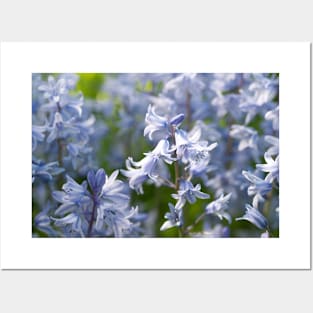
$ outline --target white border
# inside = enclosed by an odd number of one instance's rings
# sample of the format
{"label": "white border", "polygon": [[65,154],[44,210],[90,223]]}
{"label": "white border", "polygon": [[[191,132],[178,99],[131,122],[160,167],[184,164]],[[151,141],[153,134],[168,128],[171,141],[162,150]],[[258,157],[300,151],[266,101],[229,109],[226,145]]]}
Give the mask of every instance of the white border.
{"label": "white border", "polygon": [[[1,268],[6,269],[135,269],[310,269],[310,43],[1,43]],[[276,239],[163,239],[159,238],[149,239],[32,239],[31,234],[31,184],[30,180],[31,166],[31,72],[280,72],[280,238]]]}

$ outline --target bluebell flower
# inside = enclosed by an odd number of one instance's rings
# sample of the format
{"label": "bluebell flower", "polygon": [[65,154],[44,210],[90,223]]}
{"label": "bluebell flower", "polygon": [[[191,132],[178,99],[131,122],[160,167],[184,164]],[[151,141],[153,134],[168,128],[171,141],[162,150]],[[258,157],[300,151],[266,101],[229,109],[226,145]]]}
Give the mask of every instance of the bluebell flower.
{"label": "bluebell flower", "polygon": [[32,125],[32,150],[33,152],[36,148],[37,147],[37,143],[40,142],[44,141],[45,137],[45,133],[47,130],[47,122],[46,124],[41,126],[39,125]]}
{"label": "bluebell flower", "polygon": [[211,103],[217,112],[216,113],[218,118],[222,118],[223,117],[227,114],[231,116],[233,118],[237,120],[240,120],[243,114],[242,110],[240,106],[242,102],[242,96],[238,94],[236,94],[230,93],[230,94],[223,95],[225,94],[219,94],[215,97],[212,99]]}
{"label": "bluebell flower", "polygon": [[91,155],[92,149],[88,144],[90,136],[93,132],[93,124],[96,122],[94,116],[89,114],[85,108],[83,111],[84,99],[82,94],[74,94],[69,92],[76,87],[78,76],[73,74],[61,74],[57,79],[50,75],[47,82],[42,82],[38,88],[43,94],[44,101],[37,111],[37,115],[41,117],[40,120],[47,120],[46,130],[47,134],[46,142],[49,144],[50,151],[58,151],[58,160],[62,165],[71,162],[74,170],[78,170],[80,175],[84,175],[91,162],[89,156]]}
{"label": "bluebell flower", "polygon": [[66,175],[67,182],[63,185],[62,189],[64,190],[67,195],[69,200],[74,200],[78,199],[79,202],[80,200],[86,196],[88,196],[89,198],[90,195],[87,189],[87,182],[85,181],[81,184],[79,184],[72,178],[68,175]]}
{"label": "bluebell flower", "polygon": [[52,177],[58,175],[63,172],[64,172],[64,168],[59,167],[59,163],[57,162],[52,162],[46,163],[40,160],[35,160],[33,157],[32,164],[32,182],[34,182],[36,178],[39,178],[45,181],[50,181],[54,178]]}
{"label": "bluebell flower", "polygon": [[76,119],[74,124],[73,122],[73,127],[77,129],[79,131],[75,132],[77,135],[77,140],[86,144],[90,138],[88,137],[94,133],[94,131],[93,124],[94,126],[96,120],[93,114],[89,116],[84,118]]}
{"label": "bluebell flower", "polygon": [[205,186],[209,188],[209,189],[213,191],[216,198],[226,193],[232,193],[232,199],[236,199],[240,196],[239,187],[241,182],[240,180],[240,172],[237,168],[232,168],[228,170],[223,168],[219,168],[223,165],[216,165],[216,168],[212,170],[211,177],[214,172],[215,176],[208,178],[205,182]]}
{"label": "bluebell flower", "polygon": [[226,211],[228,208],[229,201],[231,197],[231,193],[230,193],[225,196],[222,194],[218,199],[213,201],[206,206],[205,211],[209,214],[215,215],[221,220],[224,218],[228,221],[229,225],[232,221],[232,219],[230,214]]}
{"label": "bluebell flower", "polygon": [[181,74],[170,80],[165,84],[163,91],[165,94],[173,91],[174,95],[177,100],[185,100],[186,98],[187,92],[188,94],[197,96],[204,88],[205,86],[201,79],[197,74],[191,73],[184,73],[186,74]]}
{"label": "bluebell flower", "polygon": [[[54,114],[54,118],[52,126],[47,127],[49,134],[47,138],[47,143],[52,143],[57,140],[58,149],[62,151],[62,160],[71,162],[76,171],[79,163],[86,163],[87,157],[93,150],[88,144],[90,135],[93,131],[92,126],[95,120],[93,116],[86,120],[82,121],[76,121],[75,117],[68,120],[64,120],[61,113],[57,112]],[[81,166],[84,164],[80,164]]]}
{"label": "bluebell flower", "polygon": [[246,220],[253,224],[260,229],[266,229],[268,228],[268,224],[267,220],[263,215],[262,213],[261,213],[255,208],[248,204],[246,204],[246,211],[244,215],[242,217],[236,218],[236,221],[242,220]]}
{"label": "bluebell flower", "polygon": [[268,78],[261,74],[254,74],[254,78],[255,80],[249,84],[248,88],[243,91],[242,93],[244,96],[247,102],[253,104],[260,106],[261,106],[272,101],[275,97],[278,91],[278,81],[275,77],[274,79]]}
{"label": "bluebell flower", "polygon": [[70,213],[70,214],[62,218],[56,218],[52,217],[50,218],[54,221],[54,225],[58,227],[64,227],[66,228],[65,233],[70,235],[72,232],[75,236],[75,234],[79,234],[81,237],[85,237],[82,224],[82,220],[80,216],[78,214],[74,213]]}
{"label": "bluebell flower", "polygon": [[101,195],[103,187],[105,183],[107,178],[104,169],[100,169],[96,172],[93,170],[88,171],[87,178],[87,180],[91,190],[92,190],[92,194],[98,197]]}
{"label": "bluebell flower", "polygon": [[162,133],[160,134],[163,135],[163,138],[168,138],[166,137],[170,136],[170,131],[167,119],[166,118],[156,114],[154,110],[150,104],[145,118],[146,124],[148,124],[144,130],[144,136],[148,135],[150,140],[154,139],[153,138],[153,134],[156,132]]}
{"label": "bluebell flower", "polygon": [[265,115],[265,119],[271,121],[272,123],[273,130],[277,131],[279,128],[279,107],[277,106],[276,108],[272,110],[267,112]]}
{"label": "bluebell flower", "polygon": [[249,127],[241,125],[232,125],[230,131],[230,136],[241,141],[239,141],[238,151],[242,151],[247,148],[257,149],[257,137],[258,139],[257,133],[255,130]]}
{"label": "bluebell flower", "polygon": [[[79,184],[67,175],[67,182],[62,186],[63,191],[54,191],[52,195],[61,205],[55,210],[54,214],[58,216],[64,216],[61,218],[53,218],[56,226],[62,226],[70,224],[73,231],[79,231],[80,235],[88,236],[95,234],[94,229],[97,231],[96,235],[104,236],[113,235],[117,237],[122,236],[121,229],[125,230],[132,225],[132,220],[139,210],[129,210],[129,197],[125,188],[125,184],[121,181],[116,179],[119,171],[114,171],[109,177],[102,168],[96,171],[90,170],[87,175],[87,180]],[[104,223],[109,227],[110,225],[110,231],[103,227]]]}
{"label": "bluebell flower", "polygon": [[184,163],[193,163],[194,167],[198,162],[204,161],[208,163],[210,159],[210,154],[209,152],[213,150],[217,145],[217,143],[213,143],[209,145],[207,141],[200,141],[201,133],[200,129],[197,129],[193,132],[188,133],[178,128],[175,133],[176,150],[177,158],[181,160]]}
{"label": "bluebell flower", "polygon": [[207,140],[211,142],[215,142],[220,140],[222,136],[221,132],[217,129],[217,126],[212,123],[207,124],[201,120],[196,120],[194,126],[189,133],[191,136],[191,134],[200,132],[201,135],[200,136],[199,140],[201,141],[205,141]]}
{"label": "bluebell flower", "polygon": [[182,179],[180,180],[179,189],[177,193],[178,194],[172,194],[172,197],[177,200],[178,200],[176,205],[175,206],[177,209],[181,209],[185,204],[187,200],[190,204],[192,204],[196,202],[196,198],[203,199],[207,199],[211,196],[207,194],[200,191],[201,190],[201,186],[202,185],[198,184],[195,186],[189,181]]}
{"label": "bluebell flower", "polygon": [[170,211],[171,212],[167,212],[164,217],[168,221],[165,221],[162,225],[160,229],[162,231],[164,231],[170,228],[174,227],[178,227],[182,226],[182,210],[176,207],[171,203],[168,203],[168,204]]}
{"label": "bluebell flower", "polygon": [[144,136],[148,135],[149,139],[152,140],[155,133],[161,138],[167,139],[171,134],[172,133],[171,128],[172,130],[172,126],[178,127],[182,122],[184,118],[184,114],[179,114],[175,116],[170,119],[161,116],[156,113],[154,109],[151,105],[149,105],[148,110],[146,114],[145,120],[147,125],[145,129],[144,130]]}
{"label": "bluebell flower", "polygon": [[68,160],[72,162],[73,168],[75,170],[77,170],[78,166],[78,161],[80,158],[82,162],[84,161],[83,156],[91,153],[93,149],[91,147],[87,146],[82,143],[70,143],[66,145],[67,153],[68,151],[68,156],[64,157],[64,160]]}
{"label": "bluebell flower", "polygon": [[60,100],[60,96],[67,93],[66,81],[65,79],[61,79],[57,81],[55,79],[53,76],[49,76],[47,80],[47,82],[42,82],[42,83],[38,88],[38,90],[44,92],[44,97],[50,100],[57,102]]}
{"label": "bluebell flower", "polygon": [[255,115],[259,114],[264,115],[266,108],[270,105],[277,94],[278,90],[277,86],[277,79],[269,78],[261,74],[253,74],[247,86],[240,91],[241,97],[242,95],[242,100],[239,106],[242,111],[247,113],[245,121],[245,124],[247,124],[253,119]]}
{"label": "bluebell flower", "polygon": [[92,205],[92,198],[90,193],[87,188],[87,182],[85,181],[81,184],[79,184],[73,179],[68,175],[66,175],[67,182],[62,186],[63,191],[53,191],[52,195],[55,200],[62,204],[56,209],[55,214],[61,216],[70,212],[87,211]]}
{"label": "bluebell flower", "polygon": [[49,76],[47,82],[43,82],[38,88],[40,91],[44,92],[44,97],[49,101],[42,105],[40,109],[43,111],[52,113],[59,112],[67,118],[72,117],[70,116],[80,117],[82,113],[83,98],[82,94],[75,96],[69,95],[69,91],[75,87],[71,78],[68,80],[64,78],[60,78],[56,81],[53,76]]}
{"label": "bluebell flower", "polygon": [[[142,168],[133,168],[132,165],[134,165],[134,162],[132,158],[129,158],[126,162],[126,166],[127,170],[121,170],[121,173],[125,176],[129,178],[129,184],[130,188],[136,191],[137,193],[142,194],[144,193],[143,190],[142,184],[149,178],[148,174],[143,171]],[[135,164],[138,164],[136,161]]]}
{"label": "bluebell flower", "polygon": [[242,171],[242,175],[252,184],[248,187],[248,195],[250,196],[254,196],[253,201],[253,205],[254,207],[258,207],[258,205],[259,201],[263,202],[265,200],[264,197],[265,196],[271,191],[272,187],[271,183],[260,178],[254,175],[247,171]]}
{"label": "bluebell flower", "polygon": [[[104,183],[101,190],[100,197],[105,200],[116,204],[117,205],[121,205],[121,204],[126,202],[129,200],[129,196],[125,193],[125,184],[120,180],[116,179],[118,175],[119,171],[115,170],[110,176],[105,175]],[[98,172],[98,178],[102,183],[103,179],[102,177],[103,173],[100,174],[100,179]],[[97,174],[96,176],[96,181],[97,179]]]}
{"label": "bluebell flower", "polygon": [[98,207],[97,212],[97,218],[95,227],[97,231],[101,231],[105,227],[109,228],[107,233],[109,236],[112,232],[114,235],[114,237],[124,237],[130,230],[133,224],[131,220],[138,212],[138,208],[133,208],[129,211],[125,210],[127,208],[127,204],[125,207],[119,207],[115,205],[104,203]]}
{"label": "bluebell flower", "polygon": [[64,120],[62,116],[59,112],[55,112],[54,118],[52,126],[48,127],[48,130],[50,133],[47,138],[47,142],[50,143],[55,140],[59,138],[65,138],[68,136],[76,135],[79,134],[80,130],[73,125],[73,119],[65,121]]}
{"label": "bluebell flower", "polygon": [[153,106],[154,112],[158,115],[164,116],[167,117],[174,116],[176,115],[177,107],[176,102],[172,99],[162,94],[161,94],[156,97],[157,96],[151,96],[149,97],[149,101]]}
{"label": "bluebell flower", "polygon": [[237,88],[242,84],[243,80],[242,74],[232,73],[214,73],[211,78],[210,85],[210,89],[214,90],[216,93],[221,94],[222,92],[229,91],[233,89]]}
{"label": "bluebell flower", "polygon": [[77,74],[71,73],[61,73],[58,78],[66,81],[65,82],[65,83],[68,90],[71,90],[75,88],[79,80],[79,76]]}
{"label": "bluebell flower", "polygon": [[76,74],[69,73],[67,74],[62,74],[58,77],[57,81],[53,76],[49,75],[47,82],[43,82],[39,85],[38,89],[44,93],[45,98],[55,100],[53,101],[58,101],[58,95],[62,95],[68,93],[68,91],[74,89],[77,83],[79,78]]}
{"label": "bluebell flower", "polygon": [[34,228],[35,228],[44,233],[48,236],[51,237],[55,237],[59,236],[59,233],[54,229],[53,228],[51,224],[51,220],[49,216],[49,212],[51,208],[51,205],[49,201],[44,205],[44,206],[42,210],[35,216],[34,221]]}
{"label": "bluebell flower", "polygon": [[163,139],[159,141],[159,142],[153,151],[144,154],[145,156],[141,161],[135,162],[132,158],[128,158],[126,162],[126,166],[127,170],[121,170],[122,174],[127,177],[130,178],[129,183],[130,188],[135,190],[139,193],[143,193],[142,184],[149,178],[153,180],[157,179],[160,174],[160,168],[165,163],[171,164],[176,160],[171,156],[174,150],[172,147],[171,149],[168,141]]}
{"label": "bluebell flower", "polygon": [[277,155],[279,154],[279,138],[273,136],[265,135],[264,138],[265,142],[269,143],[271,146],[266,152],[266,154],[270,156]]}
{"label": "bluebell flower", "polygon": [[275,161],[272,157],[272,156],[267,153],[265,153],[264,156],[266,163],[267,164],[257,164],[256,167],[260,170],[269,174],[265,177],[265,181],[272,183],[275,179],[278,183],[279,181],[279,154],[275,159]]}

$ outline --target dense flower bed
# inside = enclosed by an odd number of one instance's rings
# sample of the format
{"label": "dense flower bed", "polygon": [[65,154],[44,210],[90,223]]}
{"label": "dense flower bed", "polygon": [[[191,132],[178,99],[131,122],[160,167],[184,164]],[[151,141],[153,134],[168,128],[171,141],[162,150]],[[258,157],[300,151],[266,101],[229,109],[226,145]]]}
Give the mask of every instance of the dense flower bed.
{"label": "dense flower bed", "polygon": [[32,118],[33,122],[32,131],[33,237],[279,237],[279,75],[274,73],[194,74],[159,74],[33,74]]}

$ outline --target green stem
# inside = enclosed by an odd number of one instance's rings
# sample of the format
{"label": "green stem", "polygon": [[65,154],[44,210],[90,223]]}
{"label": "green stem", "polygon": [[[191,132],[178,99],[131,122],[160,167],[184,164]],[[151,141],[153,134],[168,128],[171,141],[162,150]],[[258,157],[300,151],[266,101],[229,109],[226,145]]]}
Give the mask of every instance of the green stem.
{"label": "green stem", "polygon": [[263,212],[266,217],[269,217],[270,211],[273,195],[273,190],[271,190],[267,195],[267,201],[265,202]]}
{"label": "green stem", "polygon": [[[174,162],[175,178],[175,190],[178,191],[179,189],[179,177],[180,179],[179,171],[179,167],[178,162],[177,160]],[[173,142],[173,143],[176,147],[175,130],[175,126],[172,126],[171,129],[171,135]],[[183,225],[178,228],[179,236],[179,237],[183,237],[185,233],[183,226]],[[177,159],[177,152],[176,154],[176,150],[174,153],[174,158]],[[183,208],[181,208],[182,212],[182,219],[183,217]]]}
{"label": "green stem", "polygon": [[[175,178],[175,189],[178,190],[179,188],[179,169],[177,160],[175,161],[174,162]],[[171,135],[173,142],[173,143],[176,147],[175,131],[175,127],[173,125],[171,128]],[[174,158],[177,159],[177,154],[175,150],[174,154]]]}
{"label": "green stem", "polygon": [[203,212],[191,225],[186,228],[185,233],[187,232],[187,233],[191,230],[207,215],[206,212]]}

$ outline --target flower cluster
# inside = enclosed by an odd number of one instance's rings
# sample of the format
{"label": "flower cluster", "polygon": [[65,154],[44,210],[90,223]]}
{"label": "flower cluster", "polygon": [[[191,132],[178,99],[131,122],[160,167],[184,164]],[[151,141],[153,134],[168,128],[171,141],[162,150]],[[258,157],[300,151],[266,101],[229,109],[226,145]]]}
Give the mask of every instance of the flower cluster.
{"label": "flower cluster", "polygon": [[79,184],[67,175],[67,181],[63,186],[61,191],[54,191],[52,195],[55,200],[62,204],[55,210],[55,214],[61,218],[51,217],[55,225],[62,228],[64,234],[68,236],[73,235],[79,235],[83,237],[109,236],[121,237],[129,235],[136,235],[134,224],[136,224],[136,216],[138,212],[138,208],[129,208],[129,197],[125,189],[124,183],[117,179],[118,171],[113,172],[109,177],[102,168],[97,171],[90,170],[87,175],[87,180]]}
{"label": "flower cluster", "polygon": [[[89,237],[113,237],[136,236],[141,233],[140,224],[142,217],[138,212],[138,207],[130,207],[128,191],[126,184],[116,178],[120,171],[116,170],[108,177],[103,169],[95,170],[97,164],[93,150],[94,139],[93,135],[99,136],[94,130],[95,118],[90,108],[84,106],[83,94],[75,92],[78,76],[71,74],[64,74],[57,77],[50,75],[45,81],[38,75],[33,75],[33,107],[32,148],[33,152],[32,169],[33,193],[33,209],[39,214],[35,215],[33,226],[41,235],[70,237],[74,236]],[[80,184],[71,176],[77,177],[80,181],[83,177],[88,178]],[[65,178],[67,183],[62,184]],[[62,186],[62,191],[57,190]]]}

